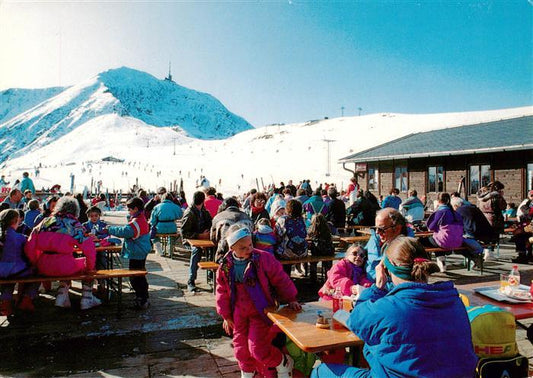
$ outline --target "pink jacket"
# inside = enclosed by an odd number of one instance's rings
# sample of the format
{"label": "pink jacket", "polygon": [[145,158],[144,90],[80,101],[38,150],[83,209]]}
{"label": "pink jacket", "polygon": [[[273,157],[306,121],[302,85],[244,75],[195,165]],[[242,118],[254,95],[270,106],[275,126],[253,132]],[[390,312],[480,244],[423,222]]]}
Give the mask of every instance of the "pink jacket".
{"label": "pink jacket", "polygon": [[209,197],[208,195],[204,202],[204,207],[207,209],[211,216],[211,218],[214,218],[218,211],[219,206],[224,202],[220,200],[215,197],[216,196],[210,195]]}
{"label": "pink jacket", "polygon": [[328,271],[327,276],[328,277],[325,283],[318,293],[320,297],[326,300],[332,300],[332,297],[328,294],[337,287],[341,288],[342,295],[349,296],[352,294],[351,287],[358,284],[364,286],[369,286],[373,283],[366,278],[365,270],[361,267],[355,265],[346,259],[342,259],[337,263]]}
{"label": "pink jacket", "polygon": [[[275,259],[270,253],[255,249],[252,251],[251,264],[256,264],[258,280],[261,287],[262,291],[270,306],[275,306],[277,300],[288,303],[296,300],[297,290],[294,284],[290,278],[284,271],[280,262]],[[225,256],[221,265],[217,272],[216,301],[216,311],[225,319],[232,319],[237,322],[233,317],[233,309],[231,303],[232,299],[230,270],[232,263],[230,250]],[[251,269],[250,263],[246,269]]]}
{"label": "pink jacket", "polygon": [[[85,239],[83,243],[79,243],[71,235],[54,232],[39,232],[39,229],[34,229],[25,246],[25,253],[33,266],[36,266],[38,273],[47,276],[60,276],[76,274],[89,270],[95,270],[96,252],[94,242],[89,238]],[[85,257],[76,258],[72,255],[75,249],[81,249]]]}

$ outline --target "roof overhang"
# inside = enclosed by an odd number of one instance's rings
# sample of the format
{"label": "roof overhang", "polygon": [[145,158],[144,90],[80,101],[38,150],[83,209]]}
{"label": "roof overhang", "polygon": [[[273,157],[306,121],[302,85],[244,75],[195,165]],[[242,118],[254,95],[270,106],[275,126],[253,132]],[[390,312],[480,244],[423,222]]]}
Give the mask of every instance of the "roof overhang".
{"label": "roof overhang", "polygon": [[533,149],[533,144],[523,144],[523,145],[492,147],[476,149],[429,152],[394,155],[388,155],[364,158],[365,157],[357,158],[344,158],[337,161],[340,163],[348,163],[353,162],[353,163],[381,161],[405,159],[422,158],[432,157],[465,155],[498,152],[515,151],[522,150]]}

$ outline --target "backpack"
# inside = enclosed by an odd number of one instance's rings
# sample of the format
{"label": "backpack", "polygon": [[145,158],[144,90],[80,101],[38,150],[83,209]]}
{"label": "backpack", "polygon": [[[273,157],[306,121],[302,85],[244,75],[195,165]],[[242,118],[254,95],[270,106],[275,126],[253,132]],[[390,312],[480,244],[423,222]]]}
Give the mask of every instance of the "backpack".
{"label": "backpack", "polygon": [[475,354],[481,358],[503,358],[514,357],[518,355],[518,349],[516,341],[516,329],[515,318],[513,314],[496,306],[490,304],[482,306],[473,306],[467,307],[468,317],[471,325],[472,339]]}
{"label": "backpack", "polygon": [[476,378],[523,378],[528,377],[528,360],[525,356],[518,355],[518,356],[506,358],[500,358],[480,359],[476,367]]}
{"label": "backpack", "polygon": [[292,219],[294,218],[287,217],[285,220],[285,226],[286,232],[285,236],[286,240],[285,249],[282,254],[286,258],[292,259],[295,258],[303,257],[307,255],[307,240],[306,242],[307,233],[304,221],[300,218]]}

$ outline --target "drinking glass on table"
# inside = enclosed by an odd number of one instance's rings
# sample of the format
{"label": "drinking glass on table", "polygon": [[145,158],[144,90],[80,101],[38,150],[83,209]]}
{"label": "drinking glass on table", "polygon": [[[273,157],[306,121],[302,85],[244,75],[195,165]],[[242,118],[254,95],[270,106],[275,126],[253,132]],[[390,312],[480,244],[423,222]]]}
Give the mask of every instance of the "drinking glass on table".
{"label": "drinking glass on table", "polygon": [[509,286],[509,274],[500,274],[500,289],[501,291],[505,290],[506,287]]}

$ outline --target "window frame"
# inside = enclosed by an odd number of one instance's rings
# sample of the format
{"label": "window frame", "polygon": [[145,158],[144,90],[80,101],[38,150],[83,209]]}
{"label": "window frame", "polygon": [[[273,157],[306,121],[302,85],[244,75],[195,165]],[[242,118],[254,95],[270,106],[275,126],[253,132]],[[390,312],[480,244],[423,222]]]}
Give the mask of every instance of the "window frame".
{"label": "window frame", "polygon": [[[444,166],[440,165],[434,165],[430,166],[427,166],[427,178],[426,185],[427,193],[436,193],[443,192],[446,190],[445,185],[445,173]],[[434,187],[435,190],[431,190],[430,175],[430,170],[433,168],[435,171],[435,175],[434,173],[435,178]],[[439,188],[438,185],[439,169],[442,176],[442,188]]]}
{"label": "window frame", "polygon": [[[408,166],[406,165],[396,165],[398,166],[394,166],[393,183],[393,187],[396,188],[401,192],[407,192],[409,188],[409,175]],[[403,173],[405,173],[406,181],[405,190],[403,190],[402,185],[402,181]],[[397,169],[401,170],[399,172],[400,175],[397,179]],[[398,185],[397,186],[397,182],[398,178],[400,180]]]}
{"label": "window frame", "polygon": [[[468,195],[476,195],[479,190],[484,186],[491,182],[491,177],[492,173],[490,164],[469,164],[468,174],[469,178],[468,183]],[[472,177],[473,179],[472,170],[473,166],[477,168],[477,181],[478,179],[477,187],[477,191],[472,184]],[[488,180],[485,184],[482,178],[484,178],[483,173],[483,168],[487,166]]]}

